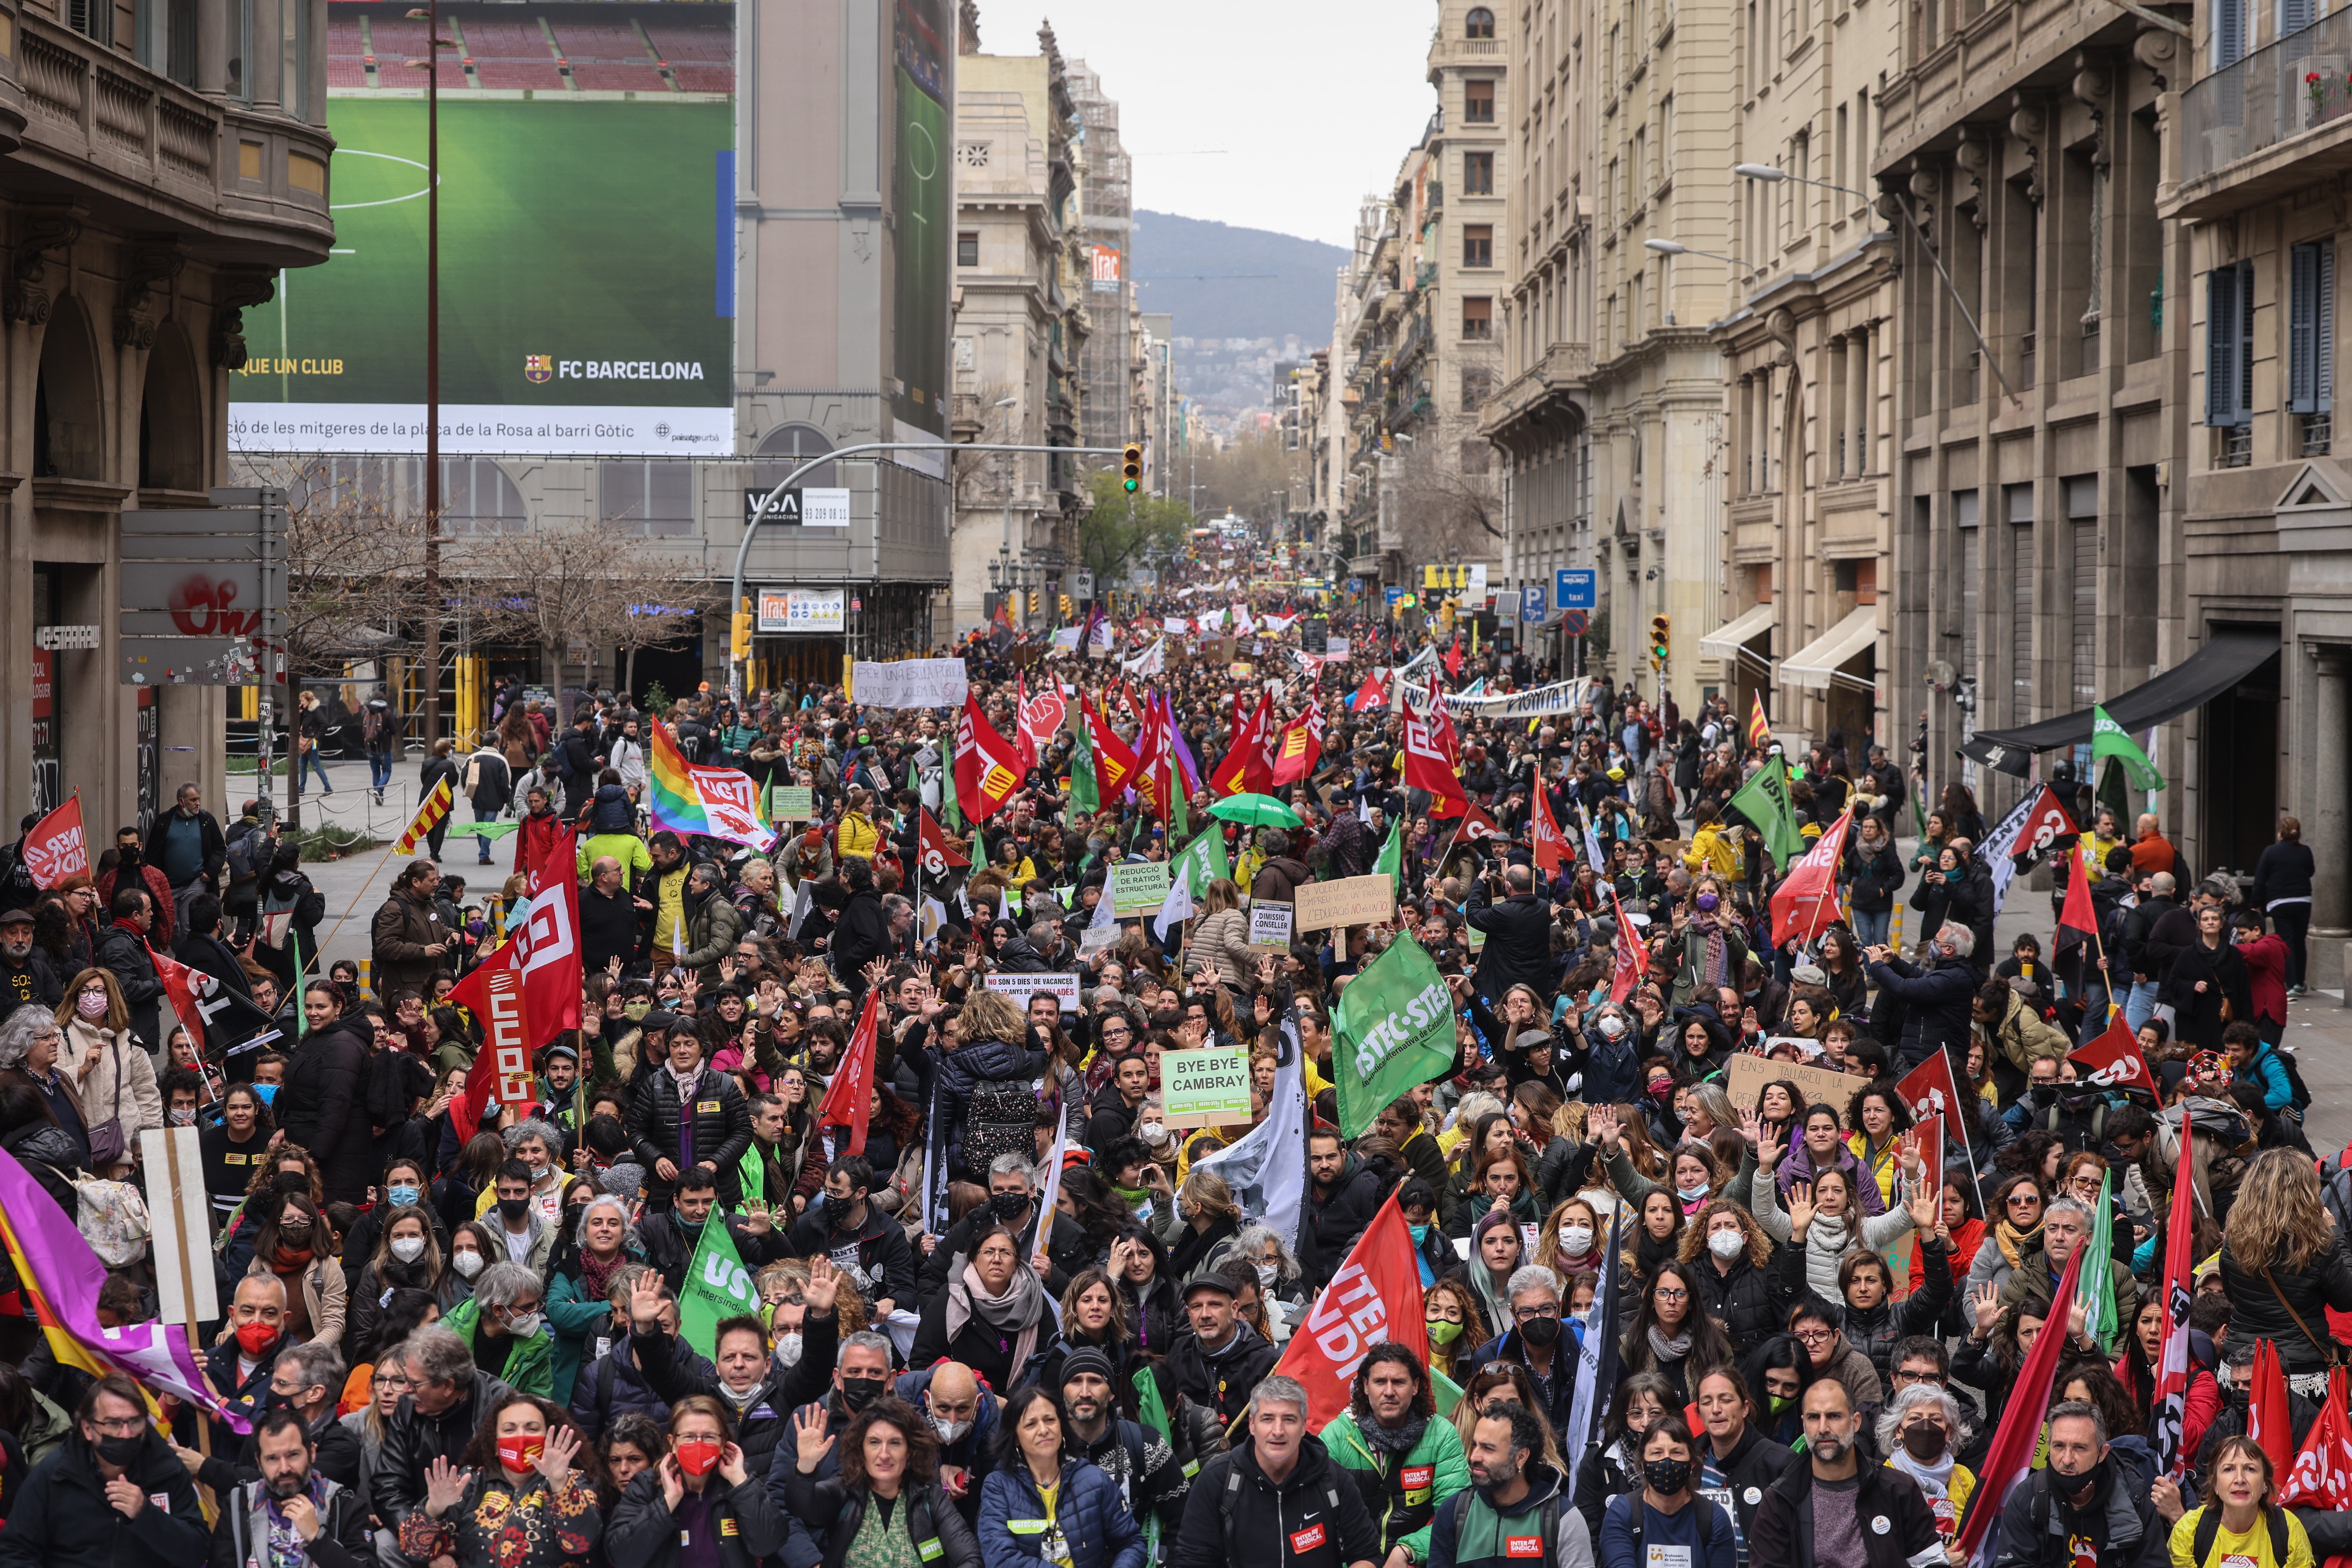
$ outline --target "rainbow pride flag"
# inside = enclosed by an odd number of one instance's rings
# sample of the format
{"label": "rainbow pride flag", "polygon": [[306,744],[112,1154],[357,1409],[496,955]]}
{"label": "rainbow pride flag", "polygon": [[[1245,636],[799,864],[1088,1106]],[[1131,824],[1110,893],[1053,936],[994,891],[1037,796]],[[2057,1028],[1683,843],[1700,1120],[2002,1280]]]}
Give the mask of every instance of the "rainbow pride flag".
{"label": "rainbow pride flag", "polygon": [[648,772],[649,812],[653,826],[686,835],[702,835],[746,845],[764,854],[773,847],[779,836],[761,820],[755,781],[739,769],[698,766],[687,761],[667,724],[654,721]]}

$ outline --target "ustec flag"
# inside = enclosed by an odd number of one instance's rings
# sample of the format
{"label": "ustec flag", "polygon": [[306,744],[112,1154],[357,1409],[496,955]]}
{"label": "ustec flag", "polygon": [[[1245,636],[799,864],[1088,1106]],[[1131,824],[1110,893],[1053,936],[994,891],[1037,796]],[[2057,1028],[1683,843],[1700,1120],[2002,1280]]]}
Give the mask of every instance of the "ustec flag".
{"label": "ustec flag", "polygon": [[720,1223],[706,1223],[677,1296],[680,1339],[705,1357],[715,1357],[717,1325],[727,1318],[747,1314],[756,1316],[760,1310],[760,1297],[722,1217]]}
{"label": "ustec flag", "polygon": [[1310,1404],[1307,1430],[1317,1433],[1349,1406],[1353,1375],[1372,1346],[1384,1342],[1401,1343],[1425,1365],[1429,1355],[1418,1257],[1393,1190],[1286,1347],[1274,1372],[1297,1380],[1307,1390]]}

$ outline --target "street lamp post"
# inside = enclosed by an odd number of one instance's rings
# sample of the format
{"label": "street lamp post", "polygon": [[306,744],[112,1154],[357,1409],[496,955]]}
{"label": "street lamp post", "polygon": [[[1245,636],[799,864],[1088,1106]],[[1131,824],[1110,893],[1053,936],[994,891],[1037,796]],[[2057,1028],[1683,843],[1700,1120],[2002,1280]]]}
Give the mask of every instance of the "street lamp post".
{"label": "street lamp post", "polygon": [[441,638],[440,544],[441,478],[438,467],[438,420],[437,74],[438,56],[444,47],[455,48],[454,40],[444,42],[437,33],[437,0],[427,0],[426,5],[407,15],[427,23],[427,54],[423,61],[406,61],[411,68],[421,64],[427,73],[427,153],[425,305],[425,441],[424,498],[425,536],[424,571],[426,608],[424,658],[425,666],[422,737],[428,750],[439,737]]}

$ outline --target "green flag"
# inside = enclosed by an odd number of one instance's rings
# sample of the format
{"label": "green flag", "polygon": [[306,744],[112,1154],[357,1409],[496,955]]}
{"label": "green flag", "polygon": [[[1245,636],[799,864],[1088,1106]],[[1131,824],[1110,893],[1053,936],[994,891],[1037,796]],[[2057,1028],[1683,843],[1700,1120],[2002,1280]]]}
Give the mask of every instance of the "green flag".
{"label": "green flag", "polygon": [[1393,823],[1376,859],[1374,874],[1390,878],[1399,896],[1402,895],[1402,866],[1403,822],[1401,818]]}
{"label": "green flag", "polygon": [[1179,876],[1185,880],[1196,903],[1202,900],[1210,882],[1221,879],[1229,879],[1232,873],[1223,835],[1213,821],[1191,840],[1171,864],[1171,881]]}
{"label": "green flag", "polygon": [[1073,810],[1093,813],[1100,809],[1098,783],[1092,759],[1087,726],[1082,721],[1075,725],[1073,731],[1076,743],[1070,758],[1071,804]]}
{"label": "green flag", "polygon": [[1809,847],[1795,821],[1785,771],[1769,762],[1730,798],[1726,810],[1738,810],[1757,828],[1763,844],[1783,868],[1791,866]]}
{"label": "green flag", "polygon": [[522,826],[519,820],[484,821],[463,825],[452,825],[453,834],[485,838],[499,838],[513,833]]}
{"label": "green flag", "polygon": [[1149,1367],[1137,1369],[1132,1381],[1138,1398],[1138,1421],[1146,1430],[1156,1434],[1164,1442],[1172,1442],[1172,1425],[1160,1394],[1158,1384]]}
{"label": "green flag", "polygon": [[677,1298],[681,1340],[703,1355],[716,1357],[716,1326],[726,1318],[742,1314],[758,1315],[761,1299],[729,1232],[722,1212],[714,1207],[706,1222]]}
{"label": "green flag", "polygon": [[1448,1419],[1463,1396],[1465,1390],[1444,1373],[1432,1366],[1428,1370],[1432,1384],[1432,1390],[1438,1415]]}
{"label": "green flag", "polygon": [[2078,1276],[2077,1299],[2085,1310],[2085,1331],[2092,1335],[2108,1354],[2113,1354],[2120,1327],[2112,1268],[2112,1230],[2111,1173],[2104,1173],[2091,1237],[2080,1244],[2084,1249],[2084,1265]]}
{"label": "green flag", "polygon": [[2095,704],[2092,753],[2095,771],[2101,760],[2111,757],[2119,760],[2133,787],[2146,791],[2159,791],[2165,787],[2163,777],[2142,750],[2103,708]]}
{"label": "green flag", "polygon": [[961,833],[963,824],[957,787],[951,770],[942,776],[942,805],[940,819],[942,826],[950,833]]}
{"label": "green flag", "polygon": [[1351,1140],[1369,1129],[1377,1114],[1412,1088],[1447,1071],[1455,1056],[1452,996],[1433,961],[1410,934],[1401,932],[1390,947],[1363,968],[1343,991],[1333,1013],[1332,1075],[1337,1089],[1342,1138]]}

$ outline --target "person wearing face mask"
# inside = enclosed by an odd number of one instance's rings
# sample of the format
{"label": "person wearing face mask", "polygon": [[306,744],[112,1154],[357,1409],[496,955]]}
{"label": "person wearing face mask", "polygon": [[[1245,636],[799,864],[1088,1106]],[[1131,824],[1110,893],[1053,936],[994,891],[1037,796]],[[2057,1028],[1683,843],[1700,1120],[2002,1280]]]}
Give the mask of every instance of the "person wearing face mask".
{"label": "person wearing face mask", "polygon": [[[824,1396],[838,1339],[836,1309],[840,1273],[822,1258],[811,1259],[792,1329],[778,1332],[776,1352],[771,1352],[769,1332],[750,1314],[727,1317],[714,1328],[715,1361],[705,1361],[666,1330],[658,1276],[641,1273],[629,1295],[629,1315],[633,1325],[628,1349],[649,1388],[675,1412],[687,1400],[703,1395],[719,1402],[728,1413],[750,1473],[764,1479],[779,1445],[790,1443],[785,1419],[792,1409]],[[789,1360],[784,1353],[787,1337],[792,1342]]]}
{"label": "person wearing face mask", "polygon": [[1785,1272],[1772,1267],[1773,1243],[1750,1212],[1727,1198],[1718,1198],[1706,1204],[1685,1227],[1679,1249],[1703,1309],[1724,1326],[1734,1351],[1744,1357],[1778,1331],[1796,1299]]}
{"label": "person wearing face mask", "polygon": [[[227,1410],[250,1421],[267,1407],[270,1377],[280,1353],[295,1342],[286,1334],[287,1290],[283,1279],[266,1273],[239,1279],[226,1313],[222,1338],[204,1357],[204,1369],[212,1387],[221,1394]],[[208,1446],[199,1436],[199,1424],[211,1418],[184,1405],[173,1417],[173,1435],[178,1446],[196,1450]],[[213,1423],[209,1447],[216,1453],[233,1452],[240,1437],[224,1423]]]}
{"label": "person wearing face mask", "polygon": [[2133,1472],[2112,1460],[2104,1420],[2096,1405],[2071,1400],[2057,1405],[2048,1415],[2046,1429],[2047,1466],[2008,1494],[1999,1521],[2000,1563],[2032,1568],[2158,1568],[2170,1560],[2171,1536],[2145,1489],[2129,1482]]}
{"label": "person wearing face mask", "polygon": [[542,1309],[545,1292],[537,1270],[510,1259],[491,1262],[474,1281],[471,1296],[449,1310],[442,1324],[467,1342],[479,1369],[520,1392],[546,1398],[553,1385],[551,1368],[553,1343]]}
{"label": "person wearing face mask", "polygon": [[[775,1447],[767,1479],[771,1499],[789,1500],[801,1454],[796,1433],[810,1423],[827,1438],[837,1438],[860,1415],[887,1397],[897,1353],[887,1335],[868,1329],[843,1337],[827,1391],[815,1400],[796,1409],[791,1418],[793,1432]],[[839,1474],[839,1445],[834,1442],[814,1459],[810,1473],[818,1480],[832,1479]]]}
{"label": "person wearing face mask", "polygon": [[[130,1166],[140,1130],[165,1125],[153,1058],[131,1030],[130,1011],[112,973],[94,966],[76,975],[54,1014],[59,1030],[58,1068],[77,1095],[84,1126],[91,1131],[95,1173],[110,1176]],[[115,1153],[101,1159],[99,1152],[110,1122],[114,1126]]]}
{"label": "person wearing face mask", "polygon": [[[992,1159],[987,1175],[988,1201],[950,1226],[922,1263],[918,1277],[918,1293],[926,1300],[947,1289],[949,1262],[957,1255],[968,1256],[980,1232],[999,1224],[1013,1231],[1024,1257],[1035,1253],[1038,1213],[1032,1164],[1019,1152],[1005,1152]],[[1076,1276],[1091,1266],[1094,1249],[1082,1225],[1057,1208],[1046,1250],[1050,1269],[1045,1286],[1057,1299]],[[1163,1224],[1170,1215],[1155,1215],[1154,1224]],[[1213,1173],[1201,1173],[1203,1177],[1214,1180]],[[1163,1239],[1171,1239],[1163,1228]]]}
{"label": "person wearing face mask", "polygon": [[1676,925],[1655,961],[1671,965],[1675,978],[1668,1000],[1675,1008],[1685,1007],[1696,1000],[1710,1000],[1721,987],[1738,984],[1748,960],[1748,945],[1726,904],[1723,886],[1713,875],[1699,878],[1686,910],[1678,910],[1674,917]]}
{"label": "person wearing face mask", "polygon": [[173,1568],[205,1561],[207,1535],[194,1484],[163,1439],[152,1430],[139,1387],[125,1376],[111,1375],[95,1382],[80,1402],[63,1444],[32,1469],[14,1496],[0,1556],[12,1568],[108,1563]]}
{"label": "person wearing face mask", "polygon": [[[657,1333],[675,1341],[679,1321],[677,1301],[657,1273],[642,1263],[625,1263],[613,1278],[607,1331],[585,1345],[568,1408],[572,1422],[594,1438],[617,1416],[633,1411],[666,1423],[670,1404],[655,1389],[645,1370],[646,1345]],[[688,1345],[668,1344],[675,1376],[690,1384],[717,1381],[713,1363]]]}
{"label": "person wearing face mask", "polygon": [[740,1427],[721,1399],[698,1394],[681,1401],[669,1416],[670,1453],[635,1477],[612,1512],[604,1548],[613,1568],[677,1568],[683,1563],[706,1568],[753,1568],[784,1551],[788,1534],[787,1517],[775,1507],[740,1438]]}
{"label": "person wearing face mask", "polygon": [[[301,1561],[317,1568],[357,1568],[374,1560],[365,1495],[352,1479],[331,1471],[325,1447],[331,1439],[314,1431],[294,1409],[278,1409],[263,1417],[247,1444],[252,1462],[244,1466],[236,1487],[223,1490],[224,1503],[213,1532],[209,1562],[217,1568],[236,1568],[249,1561],[294,1562],[297,1549]],[[356,1474],[357,1445],[345,1429],[330,1419],[327,1431],[342,1434],[351,1447],[350,1469]]]}
{"label": "person wearing face mask", "polygon": [[1875,1428],[1879,1451],[1888,1456],[1885,1463],[1907,1474],[1927,1499],[1940,1540],[1948,1545],[1958,1534],[1977,1486],[1977,1476],[1956,1458],[1967,1427],[1960,1403],[1941,1385],[1928,1382],[1903,1387],[1880,1413]]}
{"label": "person wearing face mask", "polygon": [[[1611,1499],[1604,1510],[1598,1545],[1601,1568],[1640,1568],[1641,1564],[1665,1562],[1669,1552],[1696,1568],[1738,1568],[1738,1542],[1733,1524],[1717,1505],[1696,1493],[1699,1446],[1679,1415],[1664,1415],[1646,1428],[1639,1448],[1641,1488]],[[1795,1563],[1797,1558],[1784,1557],[1765,1562]]]}
{"label": "person wearing face mask", "polygon": [[356,1279],[364,1268],[381,1253],[384,1231],[394,1210],[404,1206],[419,1206],[445,1259],[447,1252],[447,1226],[432,1207],[428,1169],[421,1160],[403,1155],[386,1163],[378,1184],[378,1201],[360,1214],[344,1235],[342,1258],[347,1276]]}
{"label": "person wearing face mask", "polygon": [[[341,1485],[356,1488],[360,1483],[362,1455],[357,1435],[336,1421],[334,1402],[346,1374],[341,1356],[331,1348],[306,1343],[289,1347],[274,1363],[262,1408],[267,1413],[288,1412],[299,1421],[312,1448],[312,1469]],[[175,1445],[174,1450],[194,1479],[223,1494],[255,1479],[263,1470],[257,1435],[247,1435],[232,1455],[215,1454],[210,1457]]]}
{"label": "person wearing face mask", "polygon": [[1864,1463],[1857,1447],[1863,1417],[1842,1382],[1825,1377],[1805,1389],[1802,1404],[1807,1453],[1767,1489],[1756,1516],[1749,1557],[1759,1564],[1804,1564],[1811,1568],[1903,1568],[1906,1563],[1939,1563],[1945,1556],[1934,1513],[1921,1489],[1907,1473],[1891,1466]]}
{"label": "person wearing face mask", "polygon": [[939,1447],[939,1483],[971,1524],[978,1525],[982,1485],[992,1468],[1001,1423],[999,1401],[983,1388],[971,1369],[954,1361],[944,1361],[932,1367],[898,1374],[892,1392],[928,1418]]}
{"label": "person wearing face mask", "polygon": [[447,1265],[446,1243],[436,1234],[431,1212],[417,1202],[418,1190],[412,1181],[394,1183],[387,1190],[387,1203],[372,1252],[360,1268],[349,1298],[350,1343],[373,1346],[384,1305],[394,1289],[419,1289],[432,1296],[445,1313],[466,1298],[467,1285]]}
{"label": "person wearing face mask", "polygon": [[288,1342],[309,1339],[330,1347],[341,1343],[347,1317],[347,1283],[342,1268],[333,1250],[336,1237],[306,1187],[303,1191],[278,1193],[263,1209],[264,1220],[254,1238],[247,1277],[273,1275],[286,1286],[289,1305],[284,1324]]}

